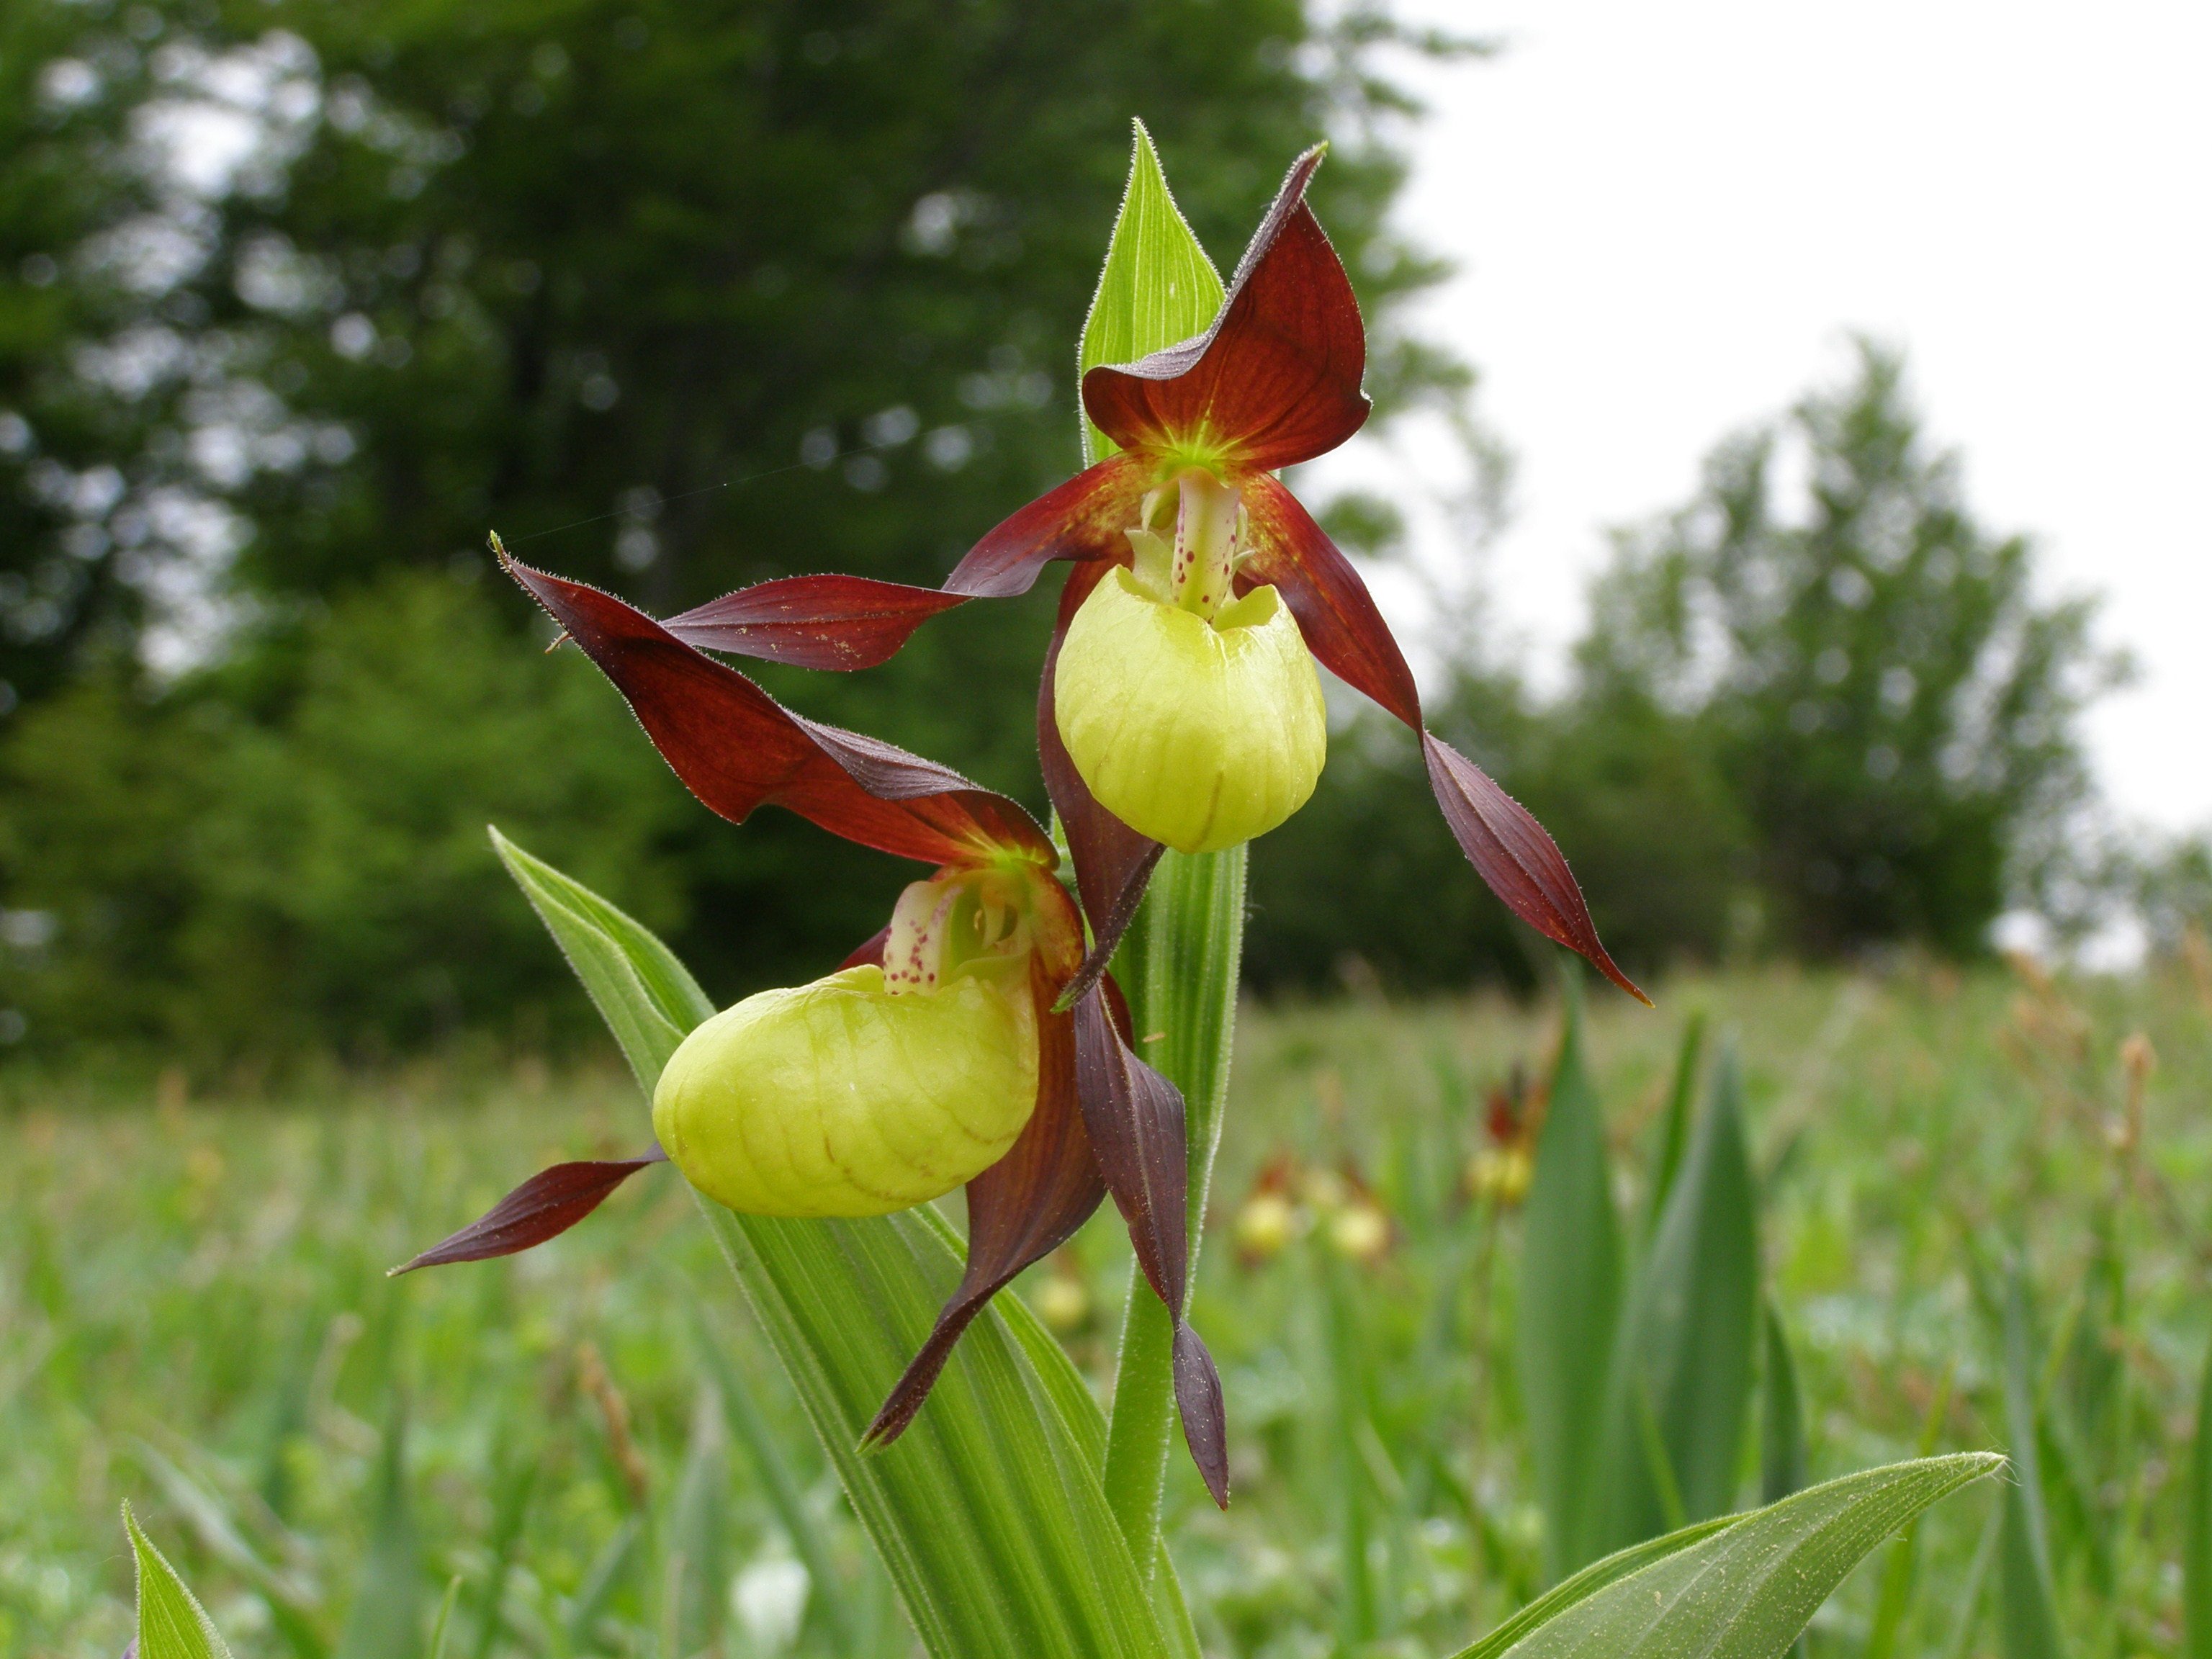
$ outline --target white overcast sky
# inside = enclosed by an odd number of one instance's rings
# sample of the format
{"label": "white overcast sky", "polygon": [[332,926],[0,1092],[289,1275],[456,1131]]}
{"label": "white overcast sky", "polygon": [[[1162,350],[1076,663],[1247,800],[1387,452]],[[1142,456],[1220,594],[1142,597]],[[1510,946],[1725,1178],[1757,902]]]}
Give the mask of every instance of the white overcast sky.
{"label": "white overcast sky", "polygon": [[[2039,538],[2048,588],[2104,592],[2104,637],[2136,653],[2142,678],[2094,717],[2093,750],[2108,796],[2125,817],[2172,830],[2212,821],[2212,3],[2117,0],[2093,8],[1976,0],[1406,0],[1401,11],[1505,41],[1499,58],[1417,75],[1431,102],[1402,222],[1460,267],[1424,319],[1480,368],[1482,413],[1518,459],[1515,517],[1487,561],[1494,607],[1544,667],[1580,627],[1584,580],[1603,552],[1602,526],[1639,519],[1684,500],[1712,442],[1844,370],[1846,331],[1861,328],[1899,343],[1934,436],[1963,453],[1968,501],[1986,525]],[[1452,556],[1432,528],[1425,556]]]}

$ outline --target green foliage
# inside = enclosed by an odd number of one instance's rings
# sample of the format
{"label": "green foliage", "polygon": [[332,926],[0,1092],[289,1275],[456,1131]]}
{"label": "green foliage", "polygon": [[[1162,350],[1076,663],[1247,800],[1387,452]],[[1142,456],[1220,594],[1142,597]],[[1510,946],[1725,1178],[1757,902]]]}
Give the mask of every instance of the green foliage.
{"label": "green foliage", "polygon": [[[475,1071],[448,1063],[179,1096],[15,1071],[0,1092],[0,1652],[118,1654],[132,1631],[131,1565],[114,1520],[124,1497],[242,1653],[300,1659],[337,1641],[367,1560],[392,1395],[405,1393],[422,1613],[460,1577],[445,1659],[475,1653],[515,1468],[534,1465],[495,1653],[544,1640],[569,1653],[648,1651],[661,1637],[677,1498],[710,1334],[735,1365],[829,1557],[816,1572],[732,1423],[726,1523],[732,1572],[809,1565],[806,1625],[786,1659],[896,1659],[915,1647],[894,1595],[774,1353],[732,1297],[712,1295],[717,1246],[668,1172],[640,1176],[575,1233],[516,1261],[386,1281],[384,1272],[550,1160],[624,1155],[640,1144],[634,1084],[623,1066]],[[1480,1103],[1516,1064],[1548,1060],[1559,1012],[1486,996],[1387,1010],[1351,1000],[1243,1012],[1224,1148],[1193,1309],[1227,1382],[1237,1491],[1224,1517],[1180,1462],[1170,1469],[1164,1525],[1206,1651],[1327,1652],[1340,1628],[1345,1471],[1360,1480],[1376,1649],[1434,1658],[1492,1629],[1538,1593],[1540,1566],[1514,1354],[1525,1212],[1463,1194],[1467,1161],[1489,1144]],[[1761,1243],[1796,1358],[1814,1481],[1934,1450],[2003,1448],[2001,1367],[1960,1350],[1975,1322],[1960,1255],[1963,1218],[2024,1236],[2050,1327],[2034,1361],[2051,1414],[2065,1412],[2075,1304],[2116,1164],[2103,1114],[2047,1106],[2018,980],[1917,970],[1884,978],[1743,973],[1662,986],[1663,1017],[1593,999],[1584,1048],[1609,1116],[1622,1215],[1646,1213],[1686,1012],[1702,1005],[1737,1036],[1755,1169],[1802,1148],[1762,1183]],[[2190,1206],[2127,1201],[2113,1222],[2129,1283],[2118,1354],[2133,1397],[2105,1537],[2117,1574],[2109,1600],[2094,1583],[2057,1491],[2049,1503],[2061,1619],[2070,1651],[2182,1653],[2191,1417],[2206,1326]],[[2060,986],[2080,1021],[2053,1033],[2092,1101],[2117,1105],[2116,1046],[2138,1028],[2157,1046],[2142,1170],[2186,1200],[2212,1172],[2212,1121],[2195,1108],[2212,1033],[2189,977]],[[2002,1492],[1988,1484],[1924,1515],[1892,1655],[1994,1654],[1995,1542],[1978,1580],[1977,1544]],[[1021,1286],[1095,1390],[1111,1379],[1128,1254],[1110,1213]],[[1316,1220],[1302,1245],[1247,1263],[1233,1227],[1264,1171],[1295,1158],[1290,1196]],[[1392,1227],[1380,1261],[1342,1259],[1308,1185],[1355,1172]],[[1811,1631],[1816,1655],[1854,1654],[1884,1589],[1872,1569],[1844,1585]],[[1324,1268],[1338,1269],[1358,1389],[1351,1455],[1341,1450]],[[622,1404],[639,1486],[617,1459],[602,1397]],[[859,1627],[848,1641],[823,1620],[828,1584]],[[603,1362],[605,1396],[579,1385],[587,1343]]]}
{"label": "green foliage", "polygon": [[1759,1275],[1756,1202],[1741,1126],[1740,1073],[1735,1054],[1724,1051],[1631,1292],[1621,1310],[1607,1413],[1611,1466],[1604,1474],[1610,1520],[1599,1541],[1607,1547],[1630,1543],[1733,1509],[1753,1383]]}
{"label": "green foliage", "polygon": [[[1625,1275],[1603,1115],[1584,1060],[1578,980],[1571,975],[1567,1024],[1552,1079],[1528,1201],[1519,1328],[1519,1372],[1538,1493],[1545,1512],[1547,1575],[1555,1579],[1604,1553],[1734,1508],[1753,1392],[1759,1276],[1755,1193],[1742,1127],[1740,1072],[1733,1053],[1723,1054],[1705,1109],[1687,1119],[1703,1022],[1686,1029],[1659,1130],[1652,1174],[1652,1226],[1632,1269]],[[1784,1348],[1782,1365],[1768,1360],[1766,1412],[1796,1415],[1795,1382]],[[1802,1481],[1803,1449],[1798,1427],[1795,1476],[1777,1498]]]}
{"label": "green foliage", "polygon": [[[2047,605],[2031,592],[2031,546],[1979,527],[1963,503],[1955,457],[1932,453],[1906,397],[1899,358],[1863,342],[1855,381],[1805,398],[1782,428],[1761,428],[1715,452],[1698,498],[1662,524],[1623,538],[1579,660],[1584,702],[1636,710],[1632,722],[1675,726],[1674,744],[1714,770],[1746,823],[1776,938],[1815,956],[1911,939],[1958,957],[1986,949],[1986,927],[2009,896],[2033,889],[2039,836],[2060,822],[2086,790],[2073,717],[2112,672],[2088,643],[2089,606],[2081,600]],[[1782,499],[1785,442],[1808,477],[1802,505]]]}
{"label": "green foliage", "polygon": [[546,656],[501,627],[481,593],[447,576],[398,574],[301,627],[285,659],[206,674],[149,704],[118,678],[100,678],[29,712],[0,755],[0,872],[12,906],[46,915],[52,935],[35,950],[0,956],[0,1001],[22,1008],[40,1045],[140,1037],[201,1060],[328,1041],[367,1055],[473,1027],[561,1042],[575,1006],[483,838],[489,818],[529,835],[660,921],[679,920],[684,902],[668,842],[690,815],[685,799],[615,696],[574,652]]}
{"label": "green foliage", "polygon": [[137,1583],[137,1650],[142,1659],[229,1659],[229,1650],[202,1607],[166,1559],[143,1534],[126,1502],[122,1515],[132,1550]]}
{"label": "green foliage", "polygon": [[2187,1527],[2184,1544],[2183,1568],[2186,1659],[2212,1659],[2212,1358],[2207,1358],[2199,1387],[2199,1396],[2186,1477]]}

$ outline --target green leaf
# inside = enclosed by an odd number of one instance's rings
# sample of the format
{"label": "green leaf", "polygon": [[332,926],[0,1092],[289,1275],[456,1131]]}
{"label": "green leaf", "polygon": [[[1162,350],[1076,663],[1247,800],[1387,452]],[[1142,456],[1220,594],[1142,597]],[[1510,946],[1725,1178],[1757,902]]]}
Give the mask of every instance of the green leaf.
{"label": "green leaf", "polygon": [[419,1651],[419,1600],[421,1573],[406,1476],[407,1419],[404,1405],[395,1396],[380,1454],[369,1544],[334,1659],[415,1659]]}
{"label": "green leaf", "polygon": [[121,1511],[134,1554],[137,1589],[137,1653],[140,1659],[230,1659],[229,1650],[210,1620],[174,1570],[140,1528],[127,1501]]}
{"label": "green leaf", "polygon": [[2033,1312],[2022,1264],[2015,1260],[2009,1273],[2002,1309],[2002,1379],[2007,1429],[2017,1475],[2002,1493],[2002,1522],[1997,1559],[2000,1650],[2006,1659],[2059,1659],[2065,1650],[2058,1624],[2039,1455],[2032,1345]]}
{"label": "green leaf", "polygon": [[[1224,301],[1223,282],[1174,201],[1146,129],[1136,122],[1130,174],[1098,285],[1085,322],[1079,354],[1078,378],[1097,364],[1128,362],[1204,332]],[[1116,453],[1118,447],[1085,417],[1082,420],[1086,461],[1094,463]]]}
{"label": "green leaf", "polygon": [[2183,1569],[2185,1638],[2183,1650],[2187,1659],[2212,1659],[2212,1352],[2208,1352],[2200,1389],[2195,1435],[2188,1468],[2186,1498],[2188,1510]]}
{"label": "green leaf", "polygon": [[[898,1442],[864,1455],[859,1439],[959,1279],[958,1235],[931,1206],[866,1221],[791,1221],[737,1215],[702,1199],[699,1205],[890,1575],[927,1651],[940,1659],[1032,1659],[1033,1656],[1158,1656],[1168,1650],[1146,1590],[1103,1497],[1097,1474],[1105,1425],[1079,1374],[1017,1297],[1000,1297],[970,1328],[921,1413]],[[503,848],[509,864],[609,1021],[648,1091],[669,1052],[712,1007],[672,954],[639,924],[543,863]]]}
{"label": "green leaf", "polygon": [[1583,1058],[1581,976],[1571,965],[1565,973],[1566,1019],[1527,1200],[1517,1336],[1519,1381],[1528,1420],[1537,1495],[1546,1516],[1546,1577],[1555,1580],[1603,1552],[1598,1540],[1605,1513],[1601,1486],[1605,1448],[1592,1426],[1606,1421],[1620,1294],[1620,1248],[1601,1110]]}
{"label": "green leaf", "polygon": [[715,1011],[681,961],[655,936],[599,896],[516,846],[493,827],[489,830],[495,849],[544,923],[615,1036],[648,1098],[664,1066],[688,1032]]}
{"label": "green leaf", "polygon": [[1613,1548],[1732,1508],[1753,1385],[1757,1328],[1758,1258],[1755,1190],[1741,1128],[1740,1069],[1732,1053],[1723,1054],[1621,1323],[1607,1425],[1613,1446],[1610,1522],[1600,1542]]}
{"label": "green leaf", "polygon": [[842,1582],[831,1540],[820,1517],[805,1499],[803,1488],[733,1358],[701,1318],[696,1327],[696,1349],[706,1361],[728,1425],[750,1457],[763,1489],[817,1592],[809,1597],[809,1613],[828,1626],[839,1653],[856,1653],[861,1647],[860,1628],[844,1595],[831,1590]]}
{"label": "green leaf", "polygon": [[1778,1314],[1770,1299],[1764,1304],[1765,1374],[1761,1401],[1761,1501],[1774,1503],[1802,1487],[1806,1475],[1807,1451],[1801,1397],[1793,1355]]}
{"label": "green leaf", "polygon": [[1656,1231],[1688,1144],[1706,1018],[1702,1011],[1693,1014],[1686,1027],[1667,1101],[1660,1120],[1645,1235]]}
{"label": "green leaf", "polygon": [[1502,1632],[1461,1655],[1460,1659],[1781,1659],[1824,1601],[1881,1541],[1940,1498],[2002,1468],[2005,1460],[1991,1454],[1963,1454],[1880,1468],[1816,1486],[1740,1519],[1711,1522],[1632,1549],[1581,1574],[1523,1614],[1518,1634],[1500,1645]]}

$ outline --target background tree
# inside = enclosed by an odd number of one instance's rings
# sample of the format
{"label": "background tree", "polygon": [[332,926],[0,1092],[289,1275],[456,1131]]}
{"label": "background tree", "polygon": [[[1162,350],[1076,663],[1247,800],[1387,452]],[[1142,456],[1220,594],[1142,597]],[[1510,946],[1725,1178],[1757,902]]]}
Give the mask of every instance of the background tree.
{"label": "background tree", "polygon": [[[2021,863],[2038,832],[2079,805],[2088,790],[2073,717],[2119,667],[2091,646],[2089,601],[2049,601],[2035,592],[2031,544],[1983,529],[1963,503],[1956,457],[1930,448],[1905,391],[1899,357],[1863,340],[1850,384],[1808,397],[1784,422],[1726,443],[1708,459],[1704,489],[1692,504],[1651,527],[1622,537],[1579,659],[1582,699],[1622,698],[1686,722],[1681,741],[1708,754],[1743,816],[1776,939],[1816,957],[1910,940],[1960,957],[1986,950],[1989,923],[2036,873]],[[1787,464],[1802,466],[1802,506],[1784,503]]]}

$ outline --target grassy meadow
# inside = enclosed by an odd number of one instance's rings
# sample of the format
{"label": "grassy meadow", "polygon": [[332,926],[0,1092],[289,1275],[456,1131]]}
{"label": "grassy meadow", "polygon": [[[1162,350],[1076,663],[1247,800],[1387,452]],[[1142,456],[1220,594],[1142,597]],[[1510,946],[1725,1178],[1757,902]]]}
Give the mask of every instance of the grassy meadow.
{"label": "grassy meadow", "polygon": [[[115,1654],[130,1633],[123,1499],[193,1582],[239,1655],[374,1659],[419,1653],[450,1592],[446,1655],[906,1655],[914,1645],[820,1455],[672,1172],[648,1171],[580,1230],[530,1256],[388,1280],[384,1270],[469,1218],[542,1162],[635,1149],[646,1132],[634,1085],[612,1060],[593,1070],[448,1066],[203,1097],[173,1076],[134,1086],[0,1076],[0,1655]],[[1937,1448],[2005,1447],[1992,1287],[2025,1261],[2051,1552],[2071,1652],[2123,1658],[2179,1652],[2184,1474],[2212,1310],[2203,1294],[2212,1209],[2212,973],[2075,982],[1903,965],[1881,976],[1777,972],[1673,981],[1653,1012],[1595,997],[1589,1043],[1613,1145],[1620,1213],[1636,1215],[1684,1021],[1699,1010],[1742,1057],[1768,1287],[1796,1352],[1814,1479]],[[1194,1310],[1225,1376],[1237,1498],[1223,1516],[1179,1455],[1170,1477],[1170,1537],[1209,1653],[1446,1656],[1533,1592],[1540,1569],[1510,1338],[1520,1266],[1512,1151],[1492,1139],[1488,1100],[1518,1066],[1540,1079],[1559,1036],[1559,1009],[1485,998],[1408,1007],[1357,1000],[1247,1011]],[[1857,1576],[1815,1623],[1814,1655],[1994,1655],[1992,1487],[1955,1498]],[[1129,1267],[1111,1208],[1020,1287],[1103,1387]],[[1744,1498],[1755,1502],[1759,1454],[1747,1435]]]}

